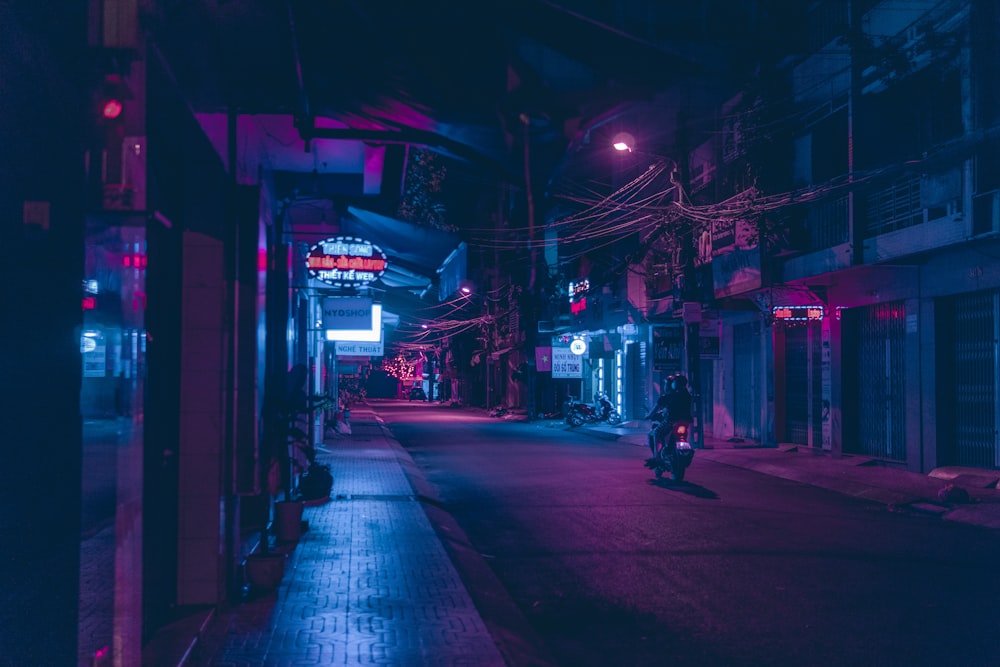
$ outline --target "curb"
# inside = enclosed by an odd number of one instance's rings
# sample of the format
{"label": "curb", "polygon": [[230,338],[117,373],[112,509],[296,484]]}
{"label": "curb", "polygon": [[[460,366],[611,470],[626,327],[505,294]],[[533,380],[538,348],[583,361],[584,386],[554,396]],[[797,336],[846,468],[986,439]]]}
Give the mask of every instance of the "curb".
{"label": "curb", "polygon": [[425,514],[457,571],[506,664],[528,667],[552,667],[556,665],[541,640],[481,554],[474,547],[455,519],[448,511],[436,488],[423,474],[408,452],[395,438],[386,423],[373,411],[375,419],[387,443],[392,449]]}

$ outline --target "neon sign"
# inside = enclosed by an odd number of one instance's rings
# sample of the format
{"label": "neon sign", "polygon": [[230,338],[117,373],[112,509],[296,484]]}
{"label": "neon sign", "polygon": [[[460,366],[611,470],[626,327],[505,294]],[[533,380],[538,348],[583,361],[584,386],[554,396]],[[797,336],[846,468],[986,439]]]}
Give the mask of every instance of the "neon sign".
{"label": "neon sign", "polygon": [[317,243],[310,248],[306,258],[306,264],[310,277],[335,287],[352,287],[365,285],[376,280],[384,274],[387,266],[386,255],[380,248],[365,240],[359,238],[342,236],[329,238]]}
{"label": "neon sign", "polygon": [[578,315],[587,308],[586,295],[590,288],[589,281],[585,279],[581,281],[569,282],[568,286],[568,290],[570,306],[570,310],[573,315]]}
{"label": "neon sign", "polygon": [[824,316],[824,307],[821,305],[797,305],[795,306],[776,306],[772,308],[772,315],[775,320],[790,321],[811,321],[822,320]]}

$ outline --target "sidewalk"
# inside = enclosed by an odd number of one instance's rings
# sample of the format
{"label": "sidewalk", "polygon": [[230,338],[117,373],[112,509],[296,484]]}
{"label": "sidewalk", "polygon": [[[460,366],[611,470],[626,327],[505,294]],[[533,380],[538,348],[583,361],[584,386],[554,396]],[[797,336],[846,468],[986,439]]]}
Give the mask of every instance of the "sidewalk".
{"label": "sidewalk", "polygon": [[[319,459],[330,466],[335,480],[331,502],[303,509],[308,528],[288,554],[284,578],[278,591],[214,612],[198,623],[188,621],[189,632],[175,631],[173,660],[144,654],[145,665],[272,667],[287,665],[466,665],[470,666],[545,665],[540,645],[488,567],[473,550],[456,524],[443,511],[406,453],[391,436],[368,405],[352,406],[351,434],[329,437]],[[492,626],[488,628],[477,609],[489,609]],[[462,563],[461,577],[454,562]]]}
{"label": "sidewalk", "polygon": [[[944,519],[1000,529],[1000,491],[997,487],[1000,471],[958,467],[939,468],[928,474],[913,473],[884,465],[874,458],[852,455],[835,457],[826,452],[796,445],[782,445],[775,447],[763,447],[751,442],[735,442],[706,438],[704,448],[697,450],[694,462],[709,460],[823,488],[847,495],[884,504],[894,511],[909,511],[934,514]],[[613,439],[646,448],[647,425],[641,422],[628,422],[621,426],[593,425],[581,427],[588,435]],[[959,487],[968,494],[969,502],[957,502],[951,494],[942,495],[942,490],[949,486]]]}

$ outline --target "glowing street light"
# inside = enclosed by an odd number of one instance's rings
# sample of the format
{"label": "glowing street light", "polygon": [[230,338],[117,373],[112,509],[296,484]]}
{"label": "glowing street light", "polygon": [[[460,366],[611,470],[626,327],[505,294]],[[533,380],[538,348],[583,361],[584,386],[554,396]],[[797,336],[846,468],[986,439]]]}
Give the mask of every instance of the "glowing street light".
{"label": "glowing street light", "polygon": [[632,152],[635,142],[634,137],[628,133],[619,133],[614,136],[612,145],[614,149],[620,152]]}

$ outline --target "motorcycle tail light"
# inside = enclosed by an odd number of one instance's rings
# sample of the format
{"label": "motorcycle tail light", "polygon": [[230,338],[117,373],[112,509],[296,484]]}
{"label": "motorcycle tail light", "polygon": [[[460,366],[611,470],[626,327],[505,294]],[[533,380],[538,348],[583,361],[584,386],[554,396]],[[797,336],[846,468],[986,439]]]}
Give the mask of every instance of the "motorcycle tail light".
{"label": "motorcycle tail light", "polygon": [[683,435],[687,433],[687,427],[683,425],[679,425],[677,428],[677,432],[679,435]]}

